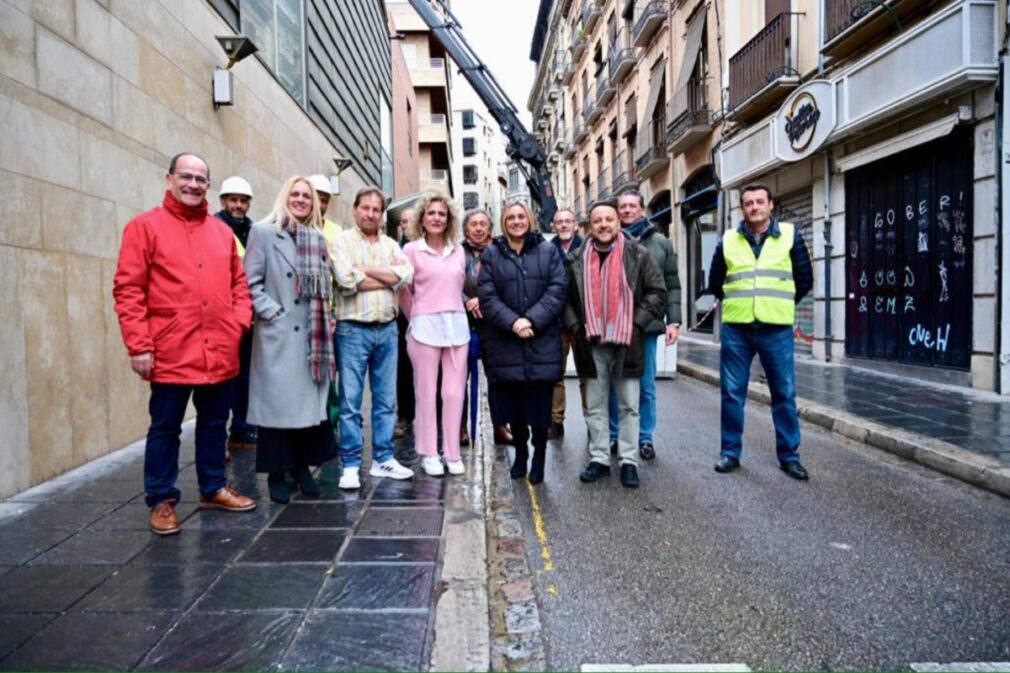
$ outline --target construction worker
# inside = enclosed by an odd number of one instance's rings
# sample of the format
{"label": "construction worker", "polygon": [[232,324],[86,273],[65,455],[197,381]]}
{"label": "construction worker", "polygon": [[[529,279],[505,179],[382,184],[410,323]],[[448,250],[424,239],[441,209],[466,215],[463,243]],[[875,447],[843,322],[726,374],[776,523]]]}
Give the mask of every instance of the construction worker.
{"label": "construction worker", "polygon": [[[248,450],[256,448],[257,440],[256,428],[245,421],[248,404],[250,361],[251,357],[252,333],[251,328],[241,339],[239,351],[240,374],[234,380],[232,418],[227,445],[228,450]],[[219,195],[222,210],[214,215],[227,224],[235,235],[239,257],[244,257],[249,234],[253,222],[248,215],[254,193],[249,182],[239,176],[232,176],[222,182]]]}
{"label": "construction worker", "polygon": [[331,219],[326,217],[327,208],[333,193],[330,179],[321,174],[316,174],[308,177],[309,182],[315,191],[320,203],[320,210],[323,216],[323,220],[324,224],[322,232],[327,241],[332,244],[334,237],[344,228]]}

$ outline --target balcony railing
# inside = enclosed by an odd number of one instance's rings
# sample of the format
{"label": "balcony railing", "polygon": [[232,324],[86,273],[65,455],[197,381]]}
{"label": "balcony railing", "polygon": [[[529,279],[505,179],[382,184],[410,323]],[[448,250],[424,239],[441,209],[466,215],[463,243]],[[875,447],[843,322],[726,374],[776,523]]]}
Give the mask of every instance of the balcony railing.
{"label": "balcony railing", "polygon": [[418,119],[418,123],[422,125],[426,125],[445,126],[447,118],[445,114],[438,113],[438,114],[419,115]]}
{"label": "balcony railing", "polygon": [[611,186],[609,178],[609,168],[602,168],[600,171],[597,182],[597,200],[603,200],[612,197]]}
{"label": "balcony railing", "polygon": [[612,193],[617,194],[626,189],[637,187],[639,183],[634,158],[625,151],[621,151],[615,157],[613,163],[613,180],[611,185]]}
{"label": "balcony railing", "polygon": [[597,107],[602,111],[605,107],[616,95],[616,86],[609,74],[606,65],[597,76],[596,94],[597,102]]}
{"label": "balcony railing", "polygon": [[743,104],[753,98],[756,104],[761,97],[763,103],[778,102],[779,98],[784,97],[784,92],[777,96],[757,96],[767,90],[772,93],[778,82],[794,84],[798,82],[798,77],[793,65],[790,53],[792,46],[791,24],[792,14],[783,12],[767,24],[761,31],[730,58],[729,72],[730,76],[729,105],[736,115]]}
{"label": "balcony railing", "polygon": [[586,0],[585,5],[582,10],[581,18],[581,22],[586,34],[589,34],[593,29],[602,15],[602,9],[597,5],[596,0]]}
{"label": "balcony railing", "polygon": [[572,37],[572,45],[571,49],[572,53],[572,59],[573,63],[577,63],[578,61],[586,51],[587,47],[587,38],[585,33],[581,27],[577,27],[573,30]]}
{"label": "balcony railing", "polygon": [[581,121],[577,120],[575,124],[574,139],[575,144],[578,145],[585,141],[589,134],[589,130]]}
{"label": "balcony railing", "polygon": [[667,18],[669,0],[651,0],[642,7],[635,22],[632,34],[634,47],[645,47]]}
{"label": "balcony railing", "polygon": [[586,207],[586,199],[582,196],[577,196],[573,205],[573,209],[575,212],[576,218],[578,222],[585,222],[587,218]]}
{"label": "balcony railing", "polygon": [[588,97],[583,111],[584,119],[587,127],[591,126],[597,122],[602,116],[603,112],[600,106],[596,104],[596,100]]}
{"label": "balcony railing", "polygon": [[909,16],[938,0],[885,0],[881,2],[871,2],[867,0],[824,0],[824,39],[823,52],[833,56],[848,55],[863,46],[879,41],[880,37],[890,32],[894,32]]}
{"label": "balcony railing", "polygon": [[637,49],[632,45],[626,30],[621,29],[609,49],[609,69],[611,81],[615,84],[621,83],[633,70],[637,62]]}
{"label": "balcony railing", "polygon": [[665,116],[652,119],[641,131],[637,138],[637,142],[635,162],[638,178],[643,179],[650,177],[668,164],[668,156],[666,150],[666,123]]}
{"label": "balcony railing", "polygon": [[682,103],[677,105],[680,101],[671,100],[668,106],[667,117],[670,121],[667,136],[667,145],[669,150],[676,153],[684,151],[694,144],[710,130],[712,115],[708,102],[708,80],[703,78],[692,78],[688,82],[684,92],[686,99],[686,111]]}
{"label": "balcony railing", "polygon": [[560,150],[564,147],[567,135],[565,125],[561,123],[558,123],[554,126],[552,138],[552,145],[555,149]]}

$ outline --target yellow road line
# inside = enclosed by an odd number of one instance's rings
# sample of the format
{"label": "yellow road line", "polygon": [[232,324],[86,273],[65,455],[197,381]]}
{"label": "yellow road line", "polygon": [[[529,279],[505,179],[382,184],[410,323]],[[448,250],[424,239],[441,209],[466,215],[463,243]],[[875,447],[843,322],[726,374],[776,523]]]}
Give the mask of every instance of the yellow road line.
{"label": "yellow road line", "polygon": [[[556,568],[552,559],[547,532],[537,496],[532,484],[526,481],[527,488],[529,493],[533,520],[535,532],[541,547],[540,555],[544,563],[543,568],[543,572],[553,572]],[[549,595],[553,596],[557,594],[557,588],[553,583],[548,582],[546,589]]]}

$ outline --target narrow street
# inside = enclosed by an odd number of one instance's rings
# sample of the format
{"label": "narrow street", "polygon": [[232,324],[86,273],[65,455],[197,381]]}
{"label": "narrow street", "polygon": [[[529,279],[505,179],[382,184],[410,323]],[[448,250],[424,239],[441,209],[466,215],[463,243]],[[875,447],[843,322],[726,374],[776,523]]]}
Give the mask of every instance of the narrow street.
{"label": "narrow street", "polygon": [[[568,380],[568,416],[565,441],[550,444],[545,485],[532,491],[525,481],[513,483],[540,609],[548,670],[578,670],[585,665],[701,664],[734,663],[765,670],[907,669],[916,662],[989,662],[1010,660],[1010,501],[877,450],[853,443],[805,423],[801,455],[812,476],[808,483],[792,481],[777,468],[769,407],[749,402],[742,470],[726,476],[713,472],[719,444],[719,388],[683,377],[658,383],[657,460],[640,466],[641,489],[622,489],[615,469],[609,481],[581,484],[577,475],[587,462],[585,430],[574,380]],[[543,528],[538,538],[534,518]]]}

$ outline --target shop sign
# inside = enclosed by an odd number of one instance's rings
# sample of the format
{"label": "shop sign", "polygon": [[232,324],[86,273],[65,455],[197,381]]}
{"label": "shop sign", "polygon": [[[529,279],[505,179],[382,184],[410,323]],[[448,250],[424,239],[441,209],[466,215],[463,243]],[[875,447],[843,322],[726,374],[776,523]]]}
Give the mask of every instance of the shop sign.
{"label": "shop sign", "polygon": [[835,84],[826,80],[813,80],[796,90],[786,101],[776,115],[774,133],[776,157],[784,161],[798,161],[811,155],[824,144],[835,125]]}

